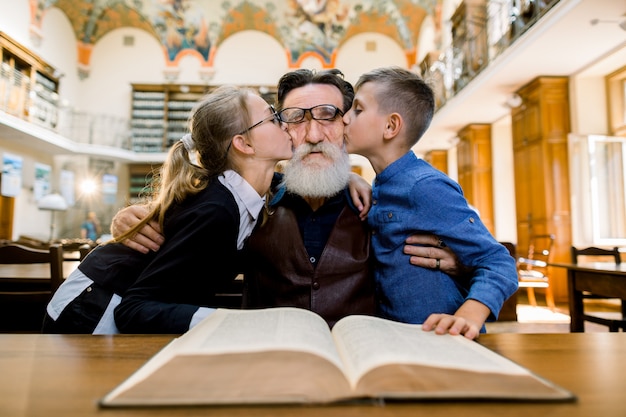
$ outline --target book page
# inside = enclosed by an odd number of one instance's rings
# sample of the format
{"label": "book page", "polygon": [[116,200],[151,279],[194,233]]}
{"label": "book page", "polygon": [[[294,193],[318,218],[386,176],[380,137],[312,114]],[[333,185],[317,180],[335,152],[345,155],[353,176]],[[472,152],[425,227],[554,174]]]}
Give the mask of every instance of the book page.
{"label": "book page", "polygon": [[184,343],[177,347],[179,353],[233,353],[259,351],[280,349],[305,351],[324,357],[342,370],[343,366],[327,324],[319,315],[307,310],[288,307],[251,310],[237,310],[219,309],[196,326],[185,335]]}
{"label": "book page", "polygon": [[[208,358],[219,355],[231,357],[235,354],[278,351],[283,352],[293,351],[307,352],[328,360],[339,372],[343,372],[343,366],[327,324],[320,316],[307,310],[292,308],[271,308],[256,310],[240,310],[218,309],[185,334],[175,339],[108,395],[104,401],[118,396],[172,365],[176,361],[180,362],[180,358],[204,356]],[[307,358],[303,356],[301,362],[306,362]]]}
{"label": "book page", "polygon": [[462,336],[443,335],[422,331],[421,325],[405,324],[368,316],[349,316],[339,321],[333,328],[336,346],[345,364],[345,372],[352,386],[355,387],[359,378],[372,369],[385,364],[416,364],[430,367],[465,370],[475,372],[500,373],[514,375],[527,375],[528,371],[513,362]]}

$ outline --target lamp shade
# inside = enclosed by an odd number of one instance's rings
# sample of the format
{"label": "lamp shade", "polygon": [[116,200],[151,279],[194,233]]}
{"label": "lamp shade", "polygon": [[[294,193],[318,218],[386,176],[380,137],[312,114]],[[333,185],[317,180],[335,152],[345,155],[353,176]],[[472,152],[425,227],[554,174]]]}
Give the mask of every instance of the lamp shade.
{"label": "lamp shade", "polygon": [[64,198],[60,194],[56,193],[52,193],[47,195],[46,195],[39,199],[38,204],[38,208],[42,210],[59,211],[65,211],[68,207],[66,202]]}

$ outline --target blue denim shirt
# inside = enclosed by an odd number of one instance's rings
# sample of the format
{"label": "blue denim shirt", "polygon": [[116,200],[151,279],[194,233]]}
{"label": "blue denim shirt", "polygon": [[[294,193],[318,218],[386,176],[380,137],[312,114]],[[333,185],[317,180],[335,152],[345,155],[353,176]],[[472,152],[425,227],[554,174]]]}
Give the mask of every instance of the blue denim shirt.
{"label": "blue denim shirt", "polygon": [[[444,174],[417,157],[412,151],[390,165],[375,178],[372,190],[374,203],[367,218],[372,230],[372,248],[376,260],[375,277],[380,304],[380,312],[383,317],[409,323],[421,323],[432,313],[454,314],[466,299],[474,299],[486,305],[492,313],[491,319],[496,318],[503,304],[517,289],[518,281],[515,261],[504,246],[497,242],[465,199],[459,185]],[[473,275],[464,279],[455,279],[438,270],[416,267],[410,264],[408,255],[403,253],[404,239],[417,232],[433,233],[454,251],[461,263],[474,269]]]}

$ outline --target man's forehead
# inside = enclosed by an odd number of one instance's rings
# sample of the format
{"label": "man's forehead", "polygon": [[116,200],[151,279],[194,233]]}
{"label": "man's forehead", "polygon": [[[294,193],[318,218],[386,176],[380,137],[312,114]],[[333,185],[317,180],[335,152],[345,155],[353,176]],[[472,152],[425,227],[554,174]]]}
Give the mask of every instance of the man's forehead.
{"label": "man's forehead", "polygon": [[286,96],[283,102],[283,107],[292,107],[309,108],[323,104],[331,104],[341,109],[343,108],[343,97],[339,89],[333,85],[325,84],[306,84],[308,85],[291,90]]}

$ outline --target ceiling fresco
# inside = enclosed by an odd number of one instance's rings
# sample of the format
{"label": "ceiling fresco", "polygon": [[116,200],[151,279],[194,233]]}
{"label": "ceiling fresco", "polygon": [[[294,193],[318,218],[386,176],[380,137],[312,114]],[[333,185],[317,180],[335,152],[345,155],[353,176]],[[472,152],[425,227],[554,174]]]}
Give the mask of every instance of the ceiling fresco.
{"label": "ceiling fresco", "polygon": [[409,65],[415,64],[417,42],[422,24],[427,16],[432,16],[437,26],[442,0],[210,0],[31,0],[31,25],[34,33],[38,33],[47,10],[53,7],[60,9],[68,18],[73,28],[77,41],[79,65],[89,68],[90,52],[95,44],[110,31],[120,28],[131,27],[144,30],[159,40],[163,47],[167,66],[176,66],[182,56],[191,54],[197,57],[205,67],[211,67],[214,54],[221,43],[231,35],[244,30],[255,30],[263,32],[275,38],[285,49],[290,66],[298,67],[303,59],[312,56],[317,58],[324,67],[333,67],[337,49],[349,38],[360,33],[373,32],[385,35],[392,39],[405,51]]}

